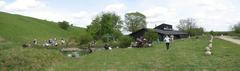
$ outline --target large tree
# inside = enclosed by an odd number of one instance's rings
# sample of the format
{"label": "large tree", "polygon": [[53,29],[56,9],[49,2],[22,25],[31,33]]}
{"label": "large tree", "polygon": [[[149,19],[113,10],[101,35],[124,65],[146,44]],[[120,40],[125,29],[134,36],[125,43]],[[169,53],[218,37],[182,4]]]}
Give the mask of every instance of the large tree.
{"label": "large tree", "polygon": [[[91,33],[95,39],[98,39],[104,37],[105,35],[108,36],[115,37],[119,35],[119,32],[121,32],[120,30],[122,26],[122,22],[121,17],[114,13],[108,12],[107,13],[103,13],[95,17],[95,18],[91,23],[91,25],[87,26],[87,31]],[[118,32],[117,34],[115,33]]]}
{"label": "large tree", "polygon": [[125,14],[125,20],[126,28],[125,28],[127,31],[134,32],[140,29],[145,28],[147,24],[146,21],[146,16],[138,12],[132,12],[134,13],[129,13]]}
{"label": "large tree", "polygon": [[196,20],[192,18],[187,18],[189,19],[182,19],[178,22],[181,24],[177,25],[178,30],[185,31],[186,31],[192,28],[196,28],[197,27],[196,24]]}
{"label": "large tree", "polygon": [[192,36],[199,35],[204,33],[204,29],[202,27],[198,27],[196,24],[196,22],[197,24],[196,19],[192,18],[188,18],[186,19],[182,19],[179,21],[180,23],[181,24],[177,25],[178,30],[187,32],[188,34]]}

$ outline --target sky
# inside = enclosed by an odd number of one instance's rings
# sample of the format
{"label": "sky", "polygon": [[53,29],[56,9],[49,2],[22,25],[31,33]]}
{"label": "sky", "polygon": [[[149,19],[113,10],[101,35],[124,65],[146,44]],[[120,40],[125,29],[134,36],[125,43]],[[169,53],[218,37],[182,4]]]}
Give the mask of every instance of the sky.
{"label": "sky", "polygon": [[122,17],[124,21],[124,14],[132,12],[139,12],[145,15],[147,18],[146,20],[148,24],[147,25],[148,28],[153,28],[157,25],[164,23],[170,24],[174,26],[174,30],[179,23],[179,20],[182,19],[192,18],[196,19],[198,26],[203,27],[207,31],[230,31],[232,26],[240,21],[240,0],[0,0],[0,11],[28,16],[32,17],[56,22],[65,20],[76,26],[85,27],[91,23],[95,16],[103,12],[114,12]]}

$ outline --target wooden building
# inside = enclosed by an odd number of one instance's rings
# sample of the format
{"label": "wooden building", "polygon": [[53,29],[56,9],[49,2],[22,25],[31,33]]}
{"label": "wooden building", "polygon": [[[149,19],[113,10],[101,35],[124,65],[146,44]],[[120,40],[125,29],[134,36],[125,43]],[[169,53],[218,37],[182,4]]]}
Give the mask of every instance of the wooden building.
{"label": "wooden building", "polygon": [[[162,42],[164,38],[164,37],[168,35],[169,36],[174,36],[174,39],[187,38],[188,36],[188,34],[184,32],[180,31],[173,30],[172,25],[166,24],[162,24],[158,26],[157,26],[153,29],[155,32],[159,34],[159,38]],[[137,38],[141,38],[139,37],[144,36],[145,32],[146,32],[150,29],[146,28],[142,28],[144,29],[141,29],[137,31],[130,34],[130,36],[136,39]]]}

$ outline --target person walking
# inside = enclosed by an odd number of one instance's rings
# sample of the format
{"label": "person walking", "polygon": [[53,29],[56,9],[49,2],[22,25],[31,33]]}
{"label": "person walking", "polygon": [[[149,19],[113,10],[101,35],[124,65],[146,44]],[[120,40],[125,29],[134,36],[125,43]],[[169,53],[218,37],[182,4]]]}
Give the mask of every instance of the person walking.
{"label": "person walking", "polygon": [[169,50],[170,46],[170,39],[168,35],[164,38],[164,42],[165,40],[167,50]]}

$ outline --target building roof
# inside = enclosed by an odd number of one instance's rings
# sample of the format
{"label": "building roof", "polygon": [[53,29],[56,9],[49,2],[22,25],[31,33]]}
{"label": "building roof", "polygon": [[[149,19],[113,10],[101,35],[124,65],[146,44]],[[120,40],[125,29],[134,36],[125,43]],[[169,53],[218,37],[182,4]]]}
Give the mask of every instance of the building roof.
{"label": "building roof", "polygon": [[154,29],[160,28],[164,26],[171,26],[171,27],[173,26],[168,24],[164,23],[163,24],[156,26]]}
{"label": "building roof", "polygon": [[143,28],[139,30],[131,33],[129,35],[133,36],[135,34],[141,32],[146,32],[144,31],[148,30],[148,28]]}
{"label": "building roof", "polygon": [[174,31],[176,30],[170,31],[168,31],[156,29],[154,30],[158,33],[169,35],[176,35],[187,34],[187,33],[180,31]]}

